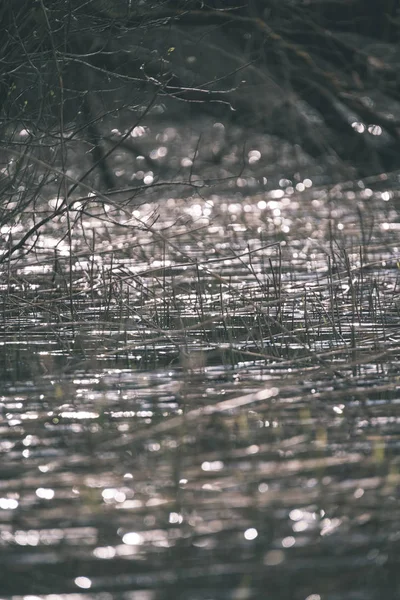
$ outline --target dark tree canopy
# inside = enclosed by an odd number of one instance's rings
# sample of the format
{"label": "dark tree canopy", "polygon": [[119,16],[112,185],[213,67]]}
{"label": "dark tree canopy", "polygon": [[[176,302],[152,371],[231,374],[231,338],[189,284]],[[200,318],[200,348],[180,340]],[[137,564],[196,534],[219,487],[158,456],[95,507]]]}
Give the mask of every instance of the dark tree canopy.
{"label": "dark tree canopy", "polygon": [[1,35],[0,101],[2,136],[6,143],[17,122],[25,124],[35,134],[73,127],[93,144],[95,162],[103,167],[103,184],[111,187],[101,146],[100,123],[104,114],[116,114],[126,109],[132,111],[137,119],[149,109],[189,117],[207,111],[228,122],[233,122],[251,130],[268,132],[299,145],[308,153],[348,164],[361,174],[396,168],[400,157],[399,9],[395,0],[228,0],[133,1],[129,0],[6,0],[0,9]]}

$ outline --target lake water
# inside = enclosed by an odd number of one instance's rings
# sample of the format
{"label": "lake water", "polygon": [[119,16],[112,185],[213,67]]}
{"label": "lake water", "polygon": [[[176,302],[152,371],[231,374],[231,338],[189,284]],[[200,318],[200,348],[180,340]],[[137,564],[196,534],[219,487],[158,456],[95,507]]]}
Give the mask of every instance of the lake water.
{"label": "lake water", "polygon": [[[400,411],[399,174],[343,183],[329,182],[325,170],[298,157],[293,164],[284,156],[284,168],[277,168],[271,144],[256,137],[246,149],[242,171],[238,151],[224,151],[221,124],[206,131],[208,154],[195,158],[192,141],[200,136],[195,127],[189,137],[170,126],[151,140],[145,129],[136,131],[144,155],[121,151],[111,166],[124,187],[136,188],[104,199],[91,195],[45,225],[30,251],[18,250],[2,264],[0,338],[0,599],[55,600],[390,600],[400,598]],[[175,183],[161,185],[163,164],[170,173],[169,156],[177,160]],[[53,190],[36,214],[56,207],[56,181]],[[29,216],[15,228],[10,245],[31,222]],[[212,163],[209,151],[224,154]]]}

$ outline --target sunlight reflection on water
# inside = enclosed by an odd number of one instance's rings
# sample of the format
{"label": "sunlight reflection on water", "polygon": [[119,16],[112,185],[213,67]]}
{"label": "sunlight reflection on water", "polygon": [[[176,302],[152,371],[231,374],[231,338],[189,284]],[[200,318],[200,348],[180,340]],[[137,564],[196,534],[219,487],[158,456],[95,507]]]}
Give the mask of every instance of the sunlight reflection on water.
{"label": "sunlight reflection on water", "polygon": [[[0,401],[1,498],[0,558],[8,572],[0,579],[6,600],[30,593],[42,600],[112,597],[153,600],[192,595],[196,600],[222,588],[239,594],[244,577],[253,577],[255,598],[264,587],[266,571],[277,590],[286,580],[290,594],[301,588],[301,599],[336,598],[374,598],[373,573],[391,574],[395,564],[398,475],[398,256],[396,192],[317,188],[312,174],[294,180],[281,177],[268,189],[249,193],[248,185],[208,196],[174,197],[156,206],[148,202],[127,212],[110,209],[116,223],[106,226],[95,215],[75,224],[70,243],[54,222],[37,242],[35,260],[20,261],[13,277],[2,283],[3,309],[1,352],[3,379]],[[263,161],[263,152],[254,146],[247,156],[256,165]],[[342,587],[336,572],[341,571],[350,593]],[[56,256],[46,237],[59,242]],[[72,273],[68,258],[72,244]]]}

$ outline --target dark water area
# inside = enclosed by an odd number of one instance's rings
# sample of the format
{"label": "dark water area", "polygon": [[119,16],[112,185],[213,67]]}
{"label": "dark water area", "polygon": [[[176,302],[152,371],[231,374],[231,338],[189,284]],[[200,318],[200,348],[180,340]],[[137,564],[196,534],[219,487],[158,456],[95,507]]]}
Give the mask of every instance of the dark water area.
{"label": "dark water area", "polygon": [[[138,188],[111,196],[109,206],[86,197],[84,207],[70,207],[71,237],[65,213],[49,222],[28,254],[18,253],[2,266],[0,332],[0,599],[53,600],[375,600],[400,598],[400,413],[399,174],[339,183],[323,168],[299,153],[290,159],[287,146],[262,136],[253,138],[244,155],[219,125],[207,120],[190,126],[166,127],[154,137],[146,127],[137,129],[132,139],[141,149],[114,154],[112,167],[123,188]],[[173,157],[176,177],[172,186],[151,185],[172,169],[168,157]],[[40,210],[54,209],[55,198],[50,192]],[[205,149],[198,144],[200,130]]]}

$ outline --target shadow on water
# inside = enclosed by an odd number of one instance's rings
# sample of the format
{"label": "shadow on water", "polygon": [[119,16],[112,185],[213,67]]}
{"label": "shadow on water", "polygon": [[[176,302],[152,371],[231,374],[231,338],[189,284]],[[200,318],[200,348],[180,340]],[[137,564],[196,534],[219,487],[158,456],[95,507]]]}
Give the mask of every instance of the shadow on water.
{"label": "shadow on water", "polygon": [[[153,186],[140,194],[141,203],[100,204],[91,199],[68,215],[74,224],[68,239],[66,214],[49,221],[29,254],[13,257],[2,270],[0,438],[0,592],[2,598],[161,600],[256,600],[370,600],[399,598],[400,515],[399,494],[399,323],[398,258],[399,208],[398,176],[328,186],[321,171],[306,163],[295,172],[286,160],[284,175],[263,181],[254,170],[273,170],[255,138],[239,177],[232,177],[228,155],[225,183],[206,188],[193,173],[181,196]],[[158,147],[142,153],[162,163],[171,143],[173,157],[186,152],[187,134],[169,127],[162,132]],[[150,169],[139,169],[140,155],[135,164],[140,182],[151,177]],[[145,127],[136,133],[147,144]],[[219,137],[222,124],[209,133]],[[181,168],[193,168],[189,157]],[[123,153],[114,160],[127,164]]]}

